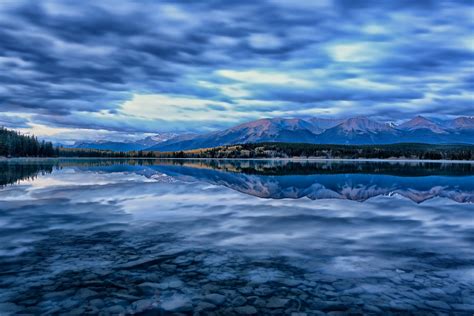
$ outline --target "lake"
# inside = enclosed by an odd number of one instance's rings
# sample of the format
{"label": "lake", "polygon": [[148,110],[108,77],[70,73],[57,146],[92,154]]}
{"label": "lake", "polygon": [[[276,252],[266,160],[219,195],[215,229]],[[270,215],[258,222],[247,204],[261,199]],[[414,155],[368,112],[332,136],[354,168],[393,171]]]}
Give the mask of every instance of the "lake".
{"label": "lake", "polygon": [[117,159],[19,160],[0,161],[0,315],[26,314],[183,315],[359,315],[372,314],[473,315],[474,305],[474,164],[395,162],[204,160],[137,160]]}

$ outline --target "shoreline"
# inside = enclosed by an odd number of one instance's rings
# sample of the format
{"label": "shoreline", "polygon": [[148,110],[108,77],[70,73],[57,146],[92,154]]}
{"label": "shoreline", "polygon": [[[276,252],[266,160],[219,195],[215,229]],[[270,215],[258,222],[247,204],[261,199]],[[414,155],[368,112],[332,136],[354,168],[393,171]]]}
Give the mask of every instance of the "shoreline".
{"label": "shoreline", "polygon": [[354,158],[356,159],[348,158],[182,158],[160,157],[152,157],[154,158],[146,157],[18,157],[10,158],[0,157],[0,162],[9,161],[15,161],[28,160],[32,161],[37,160],[204,160],[241,161],[297,161],[306,162],[304,161],[313,162],[386,162],[400,162],[431,163],[445,163],[468,164],[474,164],[474,160],[435,160],[413,159],[391,159],[369,158]]}

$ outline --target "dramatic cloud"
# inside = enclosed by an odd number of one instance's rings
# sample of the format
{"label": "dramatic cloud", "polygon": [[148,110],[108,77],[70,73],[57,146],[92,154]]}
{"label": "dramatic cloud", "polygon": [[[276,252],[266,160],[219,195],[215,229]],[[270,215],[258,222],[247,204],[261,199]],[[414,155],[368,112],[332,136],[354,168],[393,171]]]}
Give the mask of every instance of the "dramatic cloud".
{"label": "dramatic cloud", "polygon": [[235,1],[215,0],[191,2],[187,1],[61,1],[57,0],[31,1],[5,1],[0,8],[0,125],[59,138],[74,135],[87,137],[175,131],[203,132],[262,117],[318,115],[336,117],[358,114],[372,115],[380,119],[405,119],[416,114],[436,116],[472,115],[474,54],[474,10],[472,1],[452,0],[424,1],[369,1],[339,0],[307,1],[299,0]]}

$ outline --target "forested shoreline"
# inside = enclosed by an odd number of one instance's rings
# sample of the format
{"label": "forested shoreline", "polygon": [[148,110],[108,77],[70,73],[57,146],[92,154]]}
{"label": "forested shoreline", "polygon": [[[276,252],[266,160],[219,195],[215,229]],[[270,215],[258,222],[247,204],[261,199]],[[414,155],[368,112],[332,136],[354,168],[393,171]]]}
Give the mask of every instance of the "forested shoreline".
{"label": "forested shoreline", "polygon": [[474,145],[441,145],[410,143],[405,143],[385,145],[323,145],[299,143],[258,143],[252,144],[231,145],[218,147],[185,151],[166,152],[148,151],[140,151],[118,152],[88,149],[59,148],[59,156],[64,157],[130,158],[174,158],[245,159],[284,158],[308,158],[331,159],[406,159],[429,160],[474,160]]}
{"label": "forested shoreline", "polygon": [[173,155],[177,157],[188,158],[302,158],[339,159],[408,159],[431,160],[474,160],[474,145],[454,144],[439,145],[416,143],[406,143],[375,145],[337,145],[297,143],[254,143],[250,144],[230,145],[213,148],[179,152],[174,152]]}
{"label": "forested shoreline", "polygon": [[19,132],[8,130],[0,126],[0,157],[53,157],[59,155],[57,147],[56,149],[51,142],[39,141],[35,136],[21,135]]}

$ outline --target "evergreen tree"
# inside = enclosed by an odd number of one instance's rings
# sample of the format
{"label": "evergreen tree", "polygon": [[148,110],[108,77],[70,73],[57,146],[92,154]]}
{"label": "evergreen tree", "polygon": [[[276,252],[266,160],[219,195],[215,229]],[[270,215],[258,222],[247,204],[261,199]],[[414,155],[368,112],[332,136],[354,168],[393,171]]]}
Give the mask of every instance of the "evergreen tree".
{"label": "evergreen tree", "polygon": [[0,129],[0,156],[9,157],[51,157],[55,155],[55,151],[52,143],[43,141],[39,142],[37,138],[33,136],[29,136],[23,135],[15,131],[8,130],[2,127]]}

